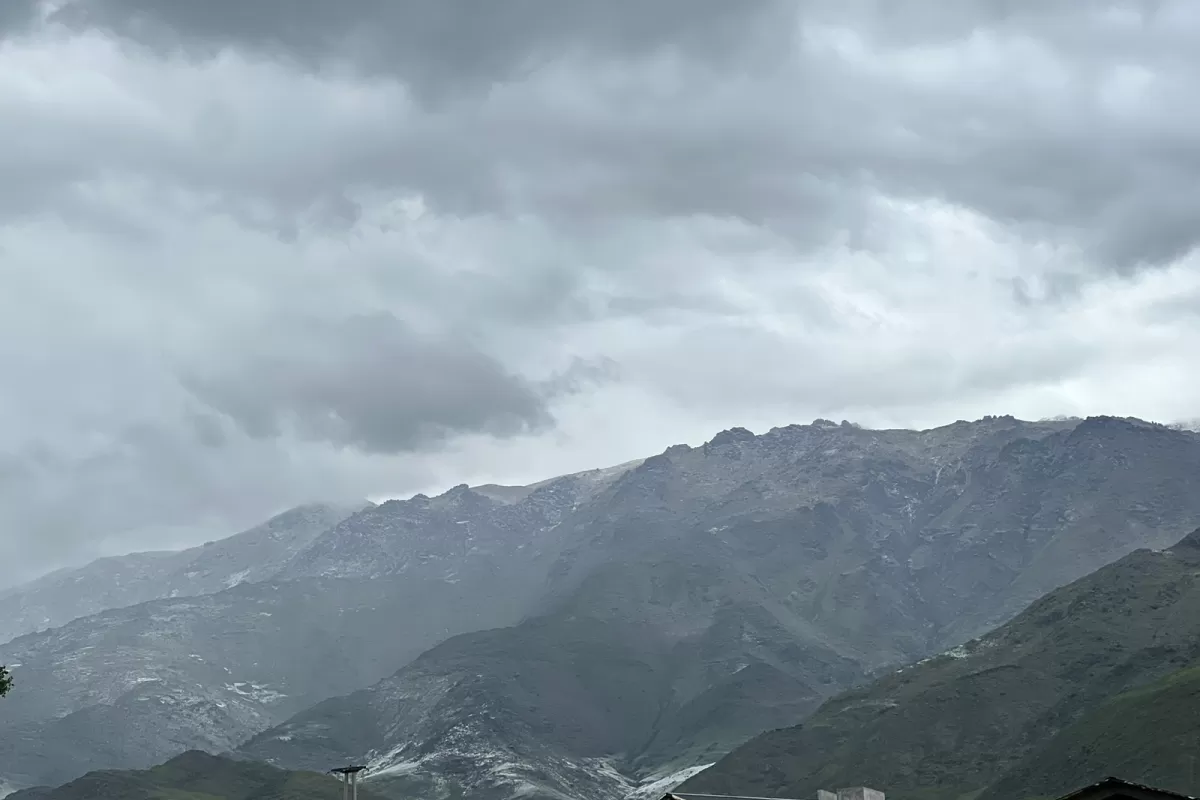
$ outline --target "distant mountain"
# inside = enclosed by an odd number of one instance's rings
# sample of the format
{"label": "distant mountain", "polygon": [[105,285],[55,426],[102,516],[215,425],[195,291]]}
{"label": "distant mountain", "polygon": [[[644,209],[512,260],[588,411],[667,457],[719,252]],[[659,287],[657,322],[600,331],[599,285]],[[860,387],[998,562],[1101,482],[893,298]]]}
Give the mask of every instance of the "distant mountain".
{"label": "distant mountain", "polygon": [[[513,791],[563,792],[572,797],[622,797],[636,786],[639,765],[649,774],[675,759],[712,760],[765,725],[799,718],[835,689],[861,678],[860,665],[831,647],[798,635],[758,602],[732,603],[723,583],[732,576],[708,571],[704,558],[682,563],[667,560],[617,566],[599,576],[554,615],[528,620],[512,628],[461,635],[433,649],[390,678],[365,691],[324,702],[245,744],[238,754],[294,768],[316,768],[323,764],[365,758],[372,764],[374,786],[383,781],[401,795],[507,797]],[[593,590],[602,590],[607,600],[602,608],[591,604]]]}
{"label": "distant mountain", "polygon": [[[1164,548],[1200,524],[1200,500],[1191,477],[1200,473],[1200,439],[1192,433],[1123,418],[1027,423],[1004,417],[925,431],[872,431],[820,421],[755,435],[740,429],[723,432],[701,448],[673,447],[624,473],[527,545],[548,571],[527,619],[506,629],[466,634],[435,648],[368,690],[327,701],[250,740],[238,753],[284,766],[309,768],[348,758],[370,761],[378,789],[442,797],[527,795],[615,798],[658,776],[710,762],[760,730],[799,722],[823,701],[884,666],[915,660],[965,641],[1052,589],[1142,547]],[[390,571],[410,568],[415,550],[408,542],[376,538],[346,561],[309,552],[300,561],[321,574],[382,564]],[[483,503],[484,497],[463,487],[458,503]]]}
{"label": "distant mountain", "polygon": [[19,785],[60,783],[101,767],[147,767],[189,749],[234,750],[283,765],[324,769],[330,756],[369,760],[382,781],[435,794],[615,796],[645,781],[707,763],[763,729],[798,723],[825,700],[888,665],[913,661],[965,641],[1017,613],[1030,601],[1140,547],[1163,548],[1200,524],[1200,435],[1117,417],[1030,423],[996,416],[925,431],[875,431],[823,421],[756,434],[731,428],[700,447],[678,446],[640,462],[519,487],[457,487],[438,497],[393,501],[360,511],[316,536],[268,579],[196,597],[163,599],[104,612],[0,646],[0,662],[11,665],[18,685],[0,716],[0,780]]}
{"label": "distant mountain", "polygon": [[[340,781],[328,775],[282,771],[268,766],[221,758],[198,751],[189,751],[160,766],[144,771],[95,771],[60,787],[29,789],[10,795],[10,800],[338,800],[342,794]],[[359,788],[360,800],[379,800],[369,789]]]}
{"label": "distant mountain", "polygon": [[0,606],[6,611],[0,618],[0,643],[27,633],[57,627],[76,619],[111,609],[127,607],[155,599],[205,595],[248,582],[256,582],[271,577],[320,534],[355,512],[358,508],[325,504],[310,504],[291,509],[254,528],[222,540],[182,551],[146,552],[101,559],[79,568],[58,571],[35,581],[0,592]]}
{"label": "distant mountain", "polygon": [[591,483],[569,477],[532,491],[517,504],[494,501],[460,487],[438,498],[419,497],[366,508],[315,539],[271,580],[240,584],[215,594],[155,600],[86,617],[49,631],[27,635],[0,646],[0,662],[10,666],[19,689],[5,699],[0,724],[0,780],[16,785],[55,784],[103,767],[148,767],[190,748],[222,752],[318,701],[374,683],[433,645],[459,633],[514,623],[523,617],[539,595],[553,553],[540,538],[591,489]]}
{"label": "distant mountain", "polygon": [[1200,530],[1163,552],[1141,550],[1037,601],[1024,613],[992,633],[831,700],[803,724],[756,737],[683,786],[685,791],[793,797],[811,796],[817,787],[861,782],[886,787],[890,798],[932,800],[972,797],[988,800],[1052,797],[1111,773],[1196,795],[1200,787],[1195,762],[1200,714]]}

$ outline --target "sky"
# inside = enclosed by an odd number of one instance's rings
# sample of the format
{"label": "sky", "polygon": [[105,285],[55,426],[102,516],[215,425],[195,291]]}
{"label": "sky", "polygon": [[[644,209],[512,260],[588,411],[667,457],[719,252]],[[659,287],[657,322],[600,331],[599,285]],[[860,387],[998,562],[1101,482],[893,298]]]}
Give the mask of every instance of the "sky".
{"label": "sky", "polygon": [[0,586],[104,554],[198,543],[300,502],[435,492],[466,481],[519,483],[644,456],[739,425],[758,431],[819,417],[877,426],[925,427],[997,413],[1029,418],[1110,413],[1167,421],[1200,418],[1200,105],[1200,4],[1192,0],[651,0],[609,3],[581,0],[2,0],[0,25]]}

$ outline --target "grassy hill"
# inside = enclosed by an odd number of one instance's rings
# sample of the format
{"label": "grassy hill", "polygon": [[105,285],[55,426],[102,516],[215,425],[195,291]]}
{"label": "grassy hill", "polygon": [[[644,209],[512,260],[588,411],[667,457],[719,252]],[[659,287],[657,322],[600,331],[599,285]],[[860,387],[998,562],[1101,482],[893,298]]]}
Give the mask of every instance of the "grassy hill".
{"label": "grassy hill", "polygon": [[[232,760],[197,751],[190,751],[147,771],[96,771],[56,788],[34,788],[11,794],[9,800],[338,800],[341,796],[341,782],[330,776],[307,772],[285,771],[259,763]],[[379,800],[377,796],[359,787],[360,800]]]}
{"label": "grassy hill", "polygon": [[1005,800],[1058,794],[1111,773],[1196,793],[1189,757],[1196,754],[1200,715],[1197,691],[1200,662],[1200,535],[1199,531],[1165,552],[1140,551],[1041,599],[1014,620],[990,634],[829,701],[803,725],[759,735],[683,786],[684,791],[790,797],[811,796],[819,787],[867,784],[885,789],[893,800]]}
{"label": "grassy hill", "polygon": [[1002,800],[1013,797],[1057,797],[1105,774],[1119,775],[1128,780],[1193,795],[1200,786],[1200,663],[1173,673],[1149,685],[1121,693],[1062,730],[1028,760],[1010,772],[983,795],[979,800]]}

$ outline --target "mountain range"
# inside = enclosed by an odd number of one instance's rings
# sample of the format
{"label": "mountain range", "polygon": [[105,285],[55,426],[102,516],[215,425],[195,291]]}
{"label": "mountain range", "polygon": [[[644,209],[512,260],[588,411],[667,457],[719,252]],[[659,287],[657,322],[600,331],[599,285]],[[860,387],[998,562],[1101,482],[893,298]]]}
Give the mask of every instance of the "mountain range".
{"label": "mountain range", "polygon": [[19,687],[4,703],[0,720],[0,780],[14,786],[60,783],[101,767],[148,767],[186,750],[228,751],[263,729],[325,698],[369,685],[440,641],[461,632],[515,623],[533,602],[554,550],[541,540],[559,518],[603,483],[605,472],[595,471],[533,487],[514,503],[501,502],[459,486],[437,498],[420,496],[364,508],[312,538],[269,580],[243,582],[210,595],[167,597],[83,617],[51,630],[21,636],[0,646],[0,663],[7,663]]}
{"label": "mountain range", "polygon": [[[1114,417],[1034,422],[996,416],[925,431],[874,430],[823,421],[756,434],[732,428],[699,447],[678,445],[643,461],[523,487],[457,487],[434,499],[422,496],[361,509],[298,546],[270,575],[195,597],[165,597],[92,615],[0,645],[21,689],[5,700],[0,721],[0,776],[23,785],[65,782],[97,768],[148,767],[192,748],[293,769],[322,770],[348,759],[370,762],[374,790],[392,795],[621,797],[719,763],[693,778],[696,786],[732,784],[761,731],[816,720],[876,675],[957,647],[982,648],[980,636],[1044,596],[1140,549],[1164,550],[1200,525],[1200,437],[1188,431]],[[969,661],[949,654],[910,670]],[[1004,777],[997,772],[964,787],[983,790]],[[1168,692],[1188,683],[1161,671]],[[846,783],[876,780],[858,770]],[[1142,690],[1114,682],[1113,692]],[[1182,655],[1164,666],[1185,668]]]}

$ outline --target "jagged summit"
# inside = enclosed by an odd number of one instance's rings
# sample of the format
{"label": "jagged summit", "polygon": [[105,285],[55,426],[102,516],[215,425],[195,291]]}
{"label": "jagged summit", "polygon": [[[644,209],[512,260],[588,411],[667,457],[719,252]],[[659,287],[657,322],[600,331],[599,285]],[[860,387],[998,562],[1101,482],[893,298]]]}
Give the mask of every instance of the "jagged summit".
{"label": "jagged summit", "polygon": [[746,428],[740,427],[734,427],[717,433],[706,445],[712,448],[720,447],[724,445],[739,442],[751,441],[756,438],[755,434]]}
{"label": "jagged summit", "polygon": [[1168,425],[1131,416],[1093,415],[1078,421],[1077,426],[1078,430],[1101,429],[1114,429],[1171,432],[1177,429]]}
{"label": "jagged summit", "polygon": [[[774,427],[759,435],[744,427],[736,426],[721,431],[696,448],[683,442],[671,445],[658,455],[673,457],[695,452],[710,453],[737,444],[746,445],[758,442],[787,443],[814,436],[849,434],[868,436],[882,434],[903,434],[915,439],[927,439],[936,447],[949,440],[960,438],[966,441],[993,430],[1023,430],[1036,437],[1045,432],[1076,429],[1083,433],[1096,430],[1174,430],[1168,426],[1135,418],[1099,415],[1085,418],[1063,417],[1046,420],[1023,420],[1009,414],[983,416],[976,420],[961,420],[927,429],[870,428],[844,418],[840,422],[818,417],[808,424],[793,424]],[[385,505],[407,502],[423,503],[436,500],[460,497],[468,491],[502,503],[517,503],[538,488],[558,480],[577,479],[597,490],[610,485],[623,475],[644,464],[653,456],[608,467],[551,477],[528,485],[484,484],[473,486],[459,484],[434,497],[419,492],[406,500],[398,498],[386,501]]]}

